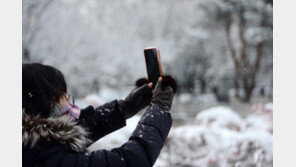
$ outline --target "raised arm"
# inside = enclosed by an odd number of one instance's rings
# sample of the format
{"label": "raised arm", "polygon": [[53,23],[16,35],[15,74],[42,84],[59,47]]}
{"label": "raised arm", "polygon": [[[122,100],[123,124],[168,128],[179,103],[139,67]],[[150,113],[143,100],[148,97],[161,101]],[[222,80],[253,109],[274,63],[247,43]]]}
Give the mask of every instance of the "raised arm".
{"label": "raised arm", "polygon": [[[106,167],[104,166],[113,167],[149,167],[153,166],[157,159],[167,137],[172,124],[171,114],[168,111],[170,110],[173,98],[173,90],[171,87],[161,88],[162,83],[158,85],[155,89],[151,105],[144,113],[132,135],[128,141],[120,147],[112,149],[111,151],[105,150],[100,150],[94,151],[88,154],[79,154],[75,153],[71,154],[67,154],[60,162],[66,166],[97,167],[95,166]],[[75,158],[75,161],[68,161],[73,158]]]}
{"label": "raised arm", "polygon": [[79,154],[77,162],[73,162],[72,166],[80,166],[83,164],[88,167],[92,167],[99,166],[103,167],[107,166],[114,167],[149,167],[153,166],[161,150],[168,135],[170,129],[172,125],[172,121],[170,113],[162,109],[157,106],[153,106],[148,108],[143,115],[132,135],[128,141],[119,148],[115,148],[110,151],[106,150],[99,150],[92,152],[89,154]]}
{"label": "raised arm", "polygon": [[126,121],[122,113],[119,108],[119,105],[116,99],[113,102],[107,103],[96,108],[95,109],[91,106],[90,106],[85,109],[81,110],[81,114],[79,119],[78,121],[83,127],[87,129],[90,134],[89,133],[89,138],[93,141],[95,141],[110,133],[123,127],[126,125]]}
{"label": "raised arm", "polygon": [[152,96],[152,88],[151,90],[152,83],[150,84],[145,84],[136,88],[123,100],[118,100],[120,101],[115,100],[111,102],[98,107],[95,109],[91,106],[90,106],[83,110],[81,112],[79,120],[79,124],[86,128],[90,133],[90,139],[95,141],[108,134],[116,130],[117,130],[126,125],[125,120],[130,118],[136,114],[142,109],[146,107],[150,104]]}

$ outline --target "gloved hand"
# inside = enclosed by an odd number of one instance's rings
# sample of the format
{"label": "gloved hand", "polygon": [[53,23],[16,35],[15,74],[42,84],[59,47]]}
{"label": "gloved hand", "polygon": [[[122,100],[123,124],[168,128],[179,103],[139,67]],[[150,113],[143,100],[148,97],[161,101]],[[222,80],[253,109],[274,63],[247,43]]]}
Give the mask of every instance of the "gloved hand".
{"label": "gloved hand", "polygon": [[[133,90],[132,91],[125,99],[126,100],[120,100],[118,101],[119,105],[123,111],[123,114],[125,118],[126,119],[130,118],[136,114],[142,109],[149,105],[151,101],[152,97],[152,83],[148,83],[150,84],[145,84]],[[138,84],[137,86],[139,86]]]}
{"label": "gloved hand", "polygon": [[174,96],[174,94],[176,91],[177,87],[177,83],[174,78],[168,75],[162,77],[160,77],[155,87],[153,94],[152,100],[151,102],[152,106],[155,105],[167,111],[170,111],[172,104]]}

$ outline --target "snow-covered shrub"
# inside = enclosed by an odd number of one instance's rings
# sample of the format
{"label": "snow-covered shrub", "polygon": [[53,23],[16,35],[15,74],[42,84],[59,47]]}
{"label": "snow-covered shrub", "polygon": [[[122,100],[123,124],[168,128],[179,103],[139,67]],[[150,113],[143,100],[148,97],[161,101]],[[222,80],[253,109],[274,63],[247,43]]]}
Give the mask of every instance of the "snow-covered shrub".
{"label": "snow-covered shrub", "polygon": [[243,127],[242,120],[238,114],[234,112],[229,108],[228,107],[218,106],[219,107],[214,107],[200,112],[200,113],[196,115],[195,123],[198,125],[200,125],[215,129],[218,129],[223,128],[231,130],[240,131]]}
{"label": "snow-covered shrub", "polygon": [[273,133],[273,104],[271,103],[269,103],[264,105],[262,104],[255,104],[252,106],[252,110],[253,114],[248,116],[246,119],[246,127],[253,130],[260,129],[268,131],[271,133]]}
{"label": "snow-covered shrub", "polygon": [[166,166],[174,165],[177,166],[192,166],[193,164],[196,166],[206,164],[208,164],[209,158],[209,153],[217,151],[217,147],[218,149],[216,136],[212,133],[207,132],[207,127],[197,127],[193,125],[186,125],[173,129],[170,134],[162,151],[160,160],[166,162]]}
{"label": "snow-covered shrub", "polygon": [[[243,167],[247,166],[266,167],[272,166],[273,158],[273,137],[271,131],[265,127],[270,127],[272,123],[265,118],[266,115],[255,115],[255,113],[245,119],[242,118],[229,108],[220,106],[208,109],[201,112],[196,116],[195,124],[176,127],[172,129],[166,142],[162,152],[155,166],[164,167],[168,166],[197,167],[201,166],[220,167]],[[272,113],[272,104],[267,104],[262,107]],[[259,111],[265,113],[267,111]],[[254,117],[258,117],[258,119],[254,119]]]}
{"label": "snow-covered shrub", "polygon": [[225,152],[224,155],[227,159],[228,163],[227,161],[228,166],[239,166],[237,167],[245,166],[268,167],[272,166],[273,158],[273,144],[272,133],[271,135],[268,131],[260,130],[247,130],[247,131],[241,134],[238,137],[228,148],[225,148]]}

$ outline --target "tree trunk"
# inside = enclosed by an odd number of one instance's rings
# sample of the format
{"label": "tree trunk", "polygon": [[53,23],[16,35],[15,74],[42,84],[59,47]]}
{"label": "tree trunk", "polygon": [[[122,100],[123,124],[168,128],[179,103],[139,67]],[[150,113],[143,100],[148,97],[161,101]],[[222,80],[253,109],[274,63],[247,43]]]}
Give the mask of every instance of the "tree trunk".
{"label": "tree trunk", "polygon": [[[260,64],[262,57],[262,51],[264,44],[265,43],[262,41],[256,44],[256,57],[254,63],[251,63],[247,53],[246,50],[248,46],[244,35],[246,26],[246,21],[244,17],[244,9],[241,9],[238,14],[239,21],[238,25],[239,31],[238,37],[240,42],[240,46],[238,50],[236,50],[231,39],[230,28],[231,30],[232,21],[231,14],[225,15],[227,16],[225,20],[225,27],[228,49],[229,47],[231,57],[234,63],[235,70],[234,72],[234,76],[233,80],[234,88],[236,91],[236,96],[240,99],[246,102],[249,102],[252,96],[253,91],[256,85],[256,79],[259,69],[261,62]],[[242,87],[245,95],[244,97],[240,97],[238,93],[240,87]],[[262,17],[261,26],[264,26],[265,22],[264,21],[264,17]]]}
{"label": "tree trunk", "polygon": [[204,94],[206,91],[206,81],[204,79],[200,79],[200,87],[201,85],[200,90],[201,94]]}

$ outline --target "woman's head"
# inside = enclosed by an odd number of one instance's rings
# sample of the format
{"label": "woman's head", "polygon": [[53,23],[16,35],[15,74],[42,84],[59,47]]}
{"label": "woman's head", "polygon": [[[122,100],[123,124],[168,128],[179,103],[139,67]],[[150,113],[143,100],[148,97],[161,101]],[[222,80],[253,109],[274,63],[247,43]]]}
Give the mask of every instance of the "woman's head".
{"label": "woman's head", "polygon": [[43,117],[48,117],[50,114],[50,112],[55,103],[59,102],[59,99],[64,96],[67,92],[67,85],[63,75],[59,70],[53,67],[48,65],[44,65],[37,63],[33,63],[31,64],[23,64],[22,69],[22,108],[24,108],[26,113],[31,115],[35,115],[39,114]]}

